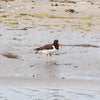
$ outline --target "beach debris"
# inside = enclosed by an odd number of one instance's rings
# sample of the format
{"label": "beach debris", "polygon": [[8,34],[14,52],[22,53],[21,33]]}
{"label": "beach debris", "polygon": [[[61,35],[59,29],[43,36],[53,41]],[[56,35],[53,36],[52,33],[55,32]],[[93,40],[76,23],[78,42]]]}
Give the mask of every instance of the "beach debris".
{"label": "beach debris", "polygon": [[51,2],[55,2],[66,3],[74,3],[75,4],[77,2],[73,1],[69,1],[65,0],[61,1],[57,0],[48,0]]}
{"label": "beach debris", "polygon": [[65,77],[62,77],[62,79],[65,79]]}
{"label": "beach debris", "polygon": [[17,22],[12,22],[8,24],[15,25],[20,24]]}
{"label": "beach debris", "polygon": [[27,16],[29,14],[23,13],[18,14],[22,16]]}
{"label": "beach debris", "polygon": [[81,47],[91,47],[96,48],[100,48],[100,46],[88,44],[81,44],[69,45],[64,44],[61,46],[68,46]]}
{"label": "beach debris", "polygon": [[54,33],[54,31],[50,31],[50,33]]}
{"label": "beach debris", "polygon": [[58,2],[58,0],[48,0],[51,2]]}
{"label": "beach debris", "polygon": [[73,9],[65,9],[65,12],[69,12],[74,13],[76,11]]}
{"label": "beach debris", "polygon": [[24,27],[26,28],[18,29],[5,29],[8,30],[22,30],[26,31],[28,27]]}
{"label": "beach debris", "polygon": [[65,1],[59,1],[62,3],[74,3],[75,4],[77,2],[73,1],[69,1],[63,0]]}
{"label": "beach debris", "polygon": [[66,3],[74,3],[75,4],[77,2],[73,1],[66,1]]}
{"label": "beach debris", "polygon": [[72,65],[72,63],[67,63],[69,64],[66,63],[62,65]]}
{"label": "beach debris", "polygon": [[51,4],[51,6],[54,6],[54,4]]}
{"label": "beach debris", "polygon": [[78,66],[74,66],[74,68],[78,68]]}
{"label": "beach debris", "polygon": [[34,65],[30,65],[30,67],[34,67]]}
{"label": "beach debris", "polygon": [[19,29],[20,30],[27,30],[26,26],[25,28]]}
{"label": "beach debris", "polygon": [[16,1],[14,0],[0,0],[3,1],[7,2],[12,1]]}
{"label": "beach debris", "polygon": [[14,36],[13,40],[20,41],[22,41],[22,39],[19,39],[15,37]]}
{"label": "beach debris", "polygon": [[35,75],[32,76],[35,77]]}
{"label": "beach debris", "polygon": [[8,52],[4,52],[6,53],[0,54],[8,58],[18,59],[20,58],[16,55]]}
{"label": "beach debris", "polygon": [[50,11],[57,11],[55,9],[51,9]]}
{"label": "beach debris", "polygon": [[94,2],[91,0],[86,0],[86,2],[88,2],[92,4],[93,6]]}

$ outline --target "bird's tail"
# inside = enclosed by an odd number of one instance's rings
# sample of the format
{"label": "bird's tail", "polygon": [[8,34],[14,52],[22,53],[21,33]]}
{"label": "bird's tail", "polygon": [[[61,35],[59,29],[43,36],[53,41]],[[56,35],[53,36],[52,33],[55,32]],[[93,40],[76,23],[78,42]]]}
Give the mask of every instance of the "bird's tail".
{"label": "bird's tail", "polygon": [[37,54],[39,52],[37,51],[34,53]]}
{"label": "bird's tail", "polygon": [[36,55],[38,52],[38,50],[36,49],[34,49]]}

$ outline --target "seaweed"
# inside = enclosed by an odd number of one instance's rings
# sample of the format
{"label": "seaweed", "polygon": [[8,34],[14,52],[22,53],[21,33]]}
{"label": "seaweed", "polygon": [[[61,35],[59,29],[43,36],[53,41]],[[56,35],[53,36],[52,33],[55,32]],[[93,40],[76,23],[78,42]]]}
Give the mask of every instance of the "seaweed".
{"label": "seaweed", "polygon": [[8,58],[19,59],[19,57],[17,55],[10,53],[7,52],[0,55],[4,56]]}
{"label": "seaweed", "polygon": [[65,12],[69,12],[74,13],[76,11],[73,9],[65,9]]}
{"label": "seaweed", "polygon": [[84,31],[92,31],[89,29],[84,29]]}
{"label": "seaweed", "polygon": [[79,18],[82,20],[94,20],[90,17],[85,17],[83,18]]}

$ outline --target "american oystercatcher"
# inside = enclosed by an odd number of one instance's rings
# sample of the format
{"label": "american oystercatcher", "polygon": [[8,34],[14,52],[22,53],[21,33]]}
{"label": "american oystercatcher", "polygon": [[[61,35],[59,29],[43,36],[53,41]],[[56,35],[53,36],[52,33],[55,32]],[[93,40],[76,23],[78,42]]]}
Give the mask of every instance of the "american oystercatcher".
{"label": "american oystercatcher", "polygon": [[[59,40],[54,40],[53,44],[47,44],[41,47],[34,49],[35,51],[36,49],[36,53],[35,54],[39,53],[43,53],[47,55],[46,62],[50,62],[48,60],[48,55],[50,55],[50,60],[51,58],[52,53],[53,53],[59,50],[59,45],[62,49],[62,45],[57,41]],[[52,61],[52,60],[51,59],[51,61]]]}

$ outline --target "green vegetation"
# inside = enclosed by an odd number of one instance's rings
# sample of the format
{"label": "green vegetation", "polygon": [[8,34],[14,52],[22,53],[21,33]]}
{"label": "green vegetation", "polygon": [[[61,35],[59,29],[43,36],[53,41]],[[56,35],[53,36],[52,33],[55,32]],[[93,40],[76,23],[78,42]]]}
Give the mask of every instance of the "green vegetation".
{"label": "green vegetation", "polygon": [[10,26],[12,28],[18,28],[18,24],[20,23],[17,22],[9,22],[3,25],[4,26]]}
{"label": "green vegetation", "polygon": [[31,20],[33,19],[25,18],[23,19],[26,20]]}
{"label": "green vegetation", "polygon": [[11,26],[11,28],[18,28],[18,26]]}
{"label": "green vegetation", "polygon": [[7,18],[7,15],[2,15],[4,16],[0,16],[0,18]]}
{"label": "green vegetation", "polygon": [[100,20],[100,18],[97,18],[97,20]]}
{"label": "green vegetation", "polygon": [[35,14],[36,19],[37,18],[41,18],[48,17],[50,16],[47,14]]}
{"label": "green vegetation", "polygon": [[58,6],[57,2],[55,5],[56,6]]}
{"label": "green vegetation", "polygon": [[13,22],[8,24],[15,25],[20,24],[17,22]]}
{"label": "green vegetation", "polygon": [[22,13],[18,14],[22,16],[26,16],[28,14]]}
{"label": "green vegetation", "polygon": [[68,20],[64,20],[68,23],[72,23]]}
{"label": "green vegetation", "polygon": [[13,40],[22,41],[22,39],[13,38]]}
{"label": "green vegetation", "polygon": [[84,29],[84,31],[92,31],[89,29]]}
{"label": "green vegetation", "polygon": [[5,11],[0,11],[0,13],[5,13]]}
{"label": "green vegetation", "polygon": [[90,17],[85,17],[83,18],[79,18],[82,20],[94,20]]}

